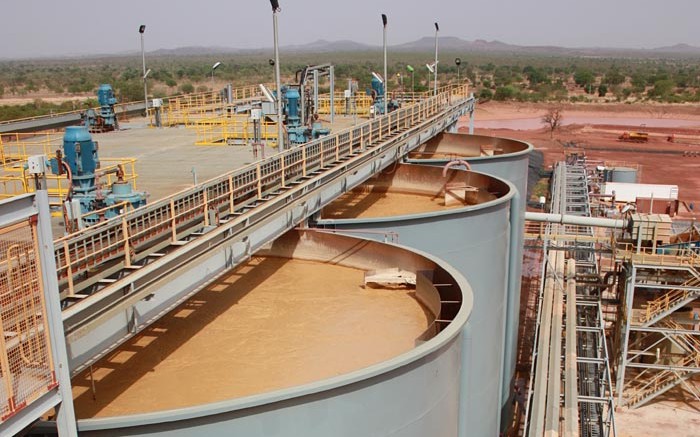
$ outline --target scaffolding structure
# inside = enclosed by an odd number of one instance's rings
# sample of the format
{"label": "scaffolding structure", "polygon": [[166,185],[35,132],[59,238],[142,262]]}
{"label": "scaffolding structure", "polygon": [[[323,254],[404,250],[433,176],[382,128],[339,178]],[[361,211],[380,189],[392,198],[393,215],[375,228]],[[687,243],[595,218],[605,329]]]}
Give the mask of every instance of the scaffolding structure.
{"label": "scaffolding structure", "polygon": [[700,336],[698,314],[700,294],[700,258],[693,248],[679,248],[673,253],[661,253],[657,248],[637,247],[620,251],[621,268],[626,278],[626,285],[621,295],[616,342],[619,356],[617,366],[617,383],[618,403],[633,408],[641,407],[672,389],[683,388],[694,398],[700,402],[700,393],[692,380],[700,373]]}

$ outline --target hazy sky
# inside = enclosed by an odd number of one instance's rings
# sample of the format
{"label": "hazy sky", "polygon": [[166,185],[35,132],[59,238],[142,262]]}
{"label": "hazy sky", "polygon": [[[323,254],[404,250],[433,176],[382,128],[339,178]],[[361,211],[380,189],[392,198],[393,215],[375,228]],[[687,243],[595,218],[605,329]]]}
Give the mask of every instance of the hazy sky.
{"label": "hazy sky", "polygon": [[[571,47],[585,46],[647,48],[684,43],[700,46],[700,34],[697,23],[700,16],[700,0],[486,0],[480,1],[458,0],[279,0],[282,10],[280,18],[280,45],[308,43],[319,39],[334,40],[346,39],[377,45],[381,44],[381,12],[389,16],[389,44],[398,44],[433,35],[432,21],[439,21],[442,36],[454,36],[469,40],[479,39],[496,40],[519,45],[555,45]],[[146,50],[198,45],[243,48],[272,47],[271,7],[268,0],[97,0],[2,0],[2,21],[0,25],[0,58],[105,53],[140,50],[138,24],[146,24]]]}

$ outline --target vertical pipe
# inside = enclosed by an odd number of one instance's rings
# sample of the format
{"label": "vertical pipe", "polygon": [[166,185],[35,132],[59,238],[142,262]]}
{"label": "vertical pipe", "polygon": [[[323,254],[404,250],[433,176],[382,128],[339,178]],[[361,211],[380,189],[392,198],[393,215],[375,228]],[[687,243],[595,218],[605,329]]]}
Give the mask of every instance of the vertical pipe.
{"label": "vertical pipe", "polygon": [[384,95],[384,114],[388,114],[388,81],[389,83],[387,72],[387,18],[386,14],[382,14],[383,28],[383,63]]}
{"label": "vertical pipe", "polygon": [[437,96],[437,87],[438,65],[438,40],[439,26],[437,22],[434,23],[435,27],[435,50],[434,73],[434,96]]}
{"label": "vertical pipe", "polygon": [[635,289],[636,277],[636,268],[633,264],[631,276],[626,278],[627,280],[624,305],[625,313],[619,320],[622,320],[622,325],[624,332],[621,333],[622,339],[621,343],[622,351],[619,356],[619,360],[617,375],[617,386],[616,390],[618,394],[618,405],[623,406],[624,383],[627,360],[628,343],[629,339],[630,325],[632,314],[632,309]]}
{"label": "vertical pipe", "polygon": [[146,72],[145,55],[144,36],[144,32],[140,32],[141,40],[142,62],[142,73],[144,89],[144,99],[145,109],[144,111],[145,117],[148,117],[148,97]]}
{"label": "vertical pipe", "polygon": [[330,123],[332,124],[334,121],[335,110],[334,99],[334,88],[335,84],[334,73],[334,68],[332,65],[329,67],[330,81]]}
{"label": "vertical pipe", "polygon": [[314,107],[316,111],[317,112],[318,112],[319,102],[319,73],[317,69],[316,68],[313,72],[313,78],[314,82],[313,89],[313,93]]}
{"label": "vertical pipe", "polygon": [[[469,134],[472,135],[474,134],[475,108],[475,103],[474,103],[473,103],[469,112]],[[474,93],[471,93],[470,98],[475,102]]]}
{"label": "vertical pipe", "polygon": [[278,34],[278,18],[279,6],[276,1],[272,1],[273,19],[274,52],[275,60],[275,77],[277,97],[277,107],[278,141],[278,150],[285,150],[283,125],[282,114],[282,103],[283,99],[281,93],[281,85],[280,72],[279,57]]}

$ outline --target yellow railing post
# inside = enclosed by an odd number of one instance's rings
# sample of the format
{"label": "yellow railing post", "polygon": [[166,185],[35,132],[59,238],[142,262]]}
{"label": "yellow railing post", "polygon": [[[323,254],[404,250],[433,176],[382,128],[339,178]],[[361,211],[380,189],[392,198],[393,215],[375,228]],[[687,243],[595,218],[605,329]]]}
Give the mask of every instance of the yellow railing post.
{"label": "yellow railing post", "polygon": [[70,257],[69,247],[68,243],[65,239],[63,243],[64,254],[66,266],[66,273],[67,275],[69,296],[74,296],[74,289],[73,274],[72,263]]}
{"label": "yellow railing post", "polygon": [[131,266],[131,259],[129,239],[128,227],[126,219],[122,217],[122,229],[124,241],[125,264],[126,268]]}
{"label": "yellow railing post", "polygon": [[174,198],[171,198],[170,201],[171,224],[171,234],[172,242],[176,242],[177,240],[177,221],[175,205]]}
{"label": "yellow railing post", "polygon": [[228,179],[229,191],[229,199],[230,207],[229,211],[232,215],[235,211],[234,200],[234,191],[233,176],[229,175]]}

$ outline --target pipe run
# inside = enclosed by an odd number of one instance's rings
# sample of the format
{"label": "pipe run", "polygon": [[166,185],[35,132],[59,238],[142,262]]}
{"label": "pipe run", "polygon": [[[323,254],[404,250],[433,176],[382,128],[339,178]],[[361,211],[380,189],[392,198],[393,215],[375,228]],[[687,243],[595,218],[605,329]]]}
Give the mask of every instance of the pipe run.
{"label": "pipe run", "polygon": [[525,212],[525,219],[531,221],[552,223],[570,225],[574,225],[600,227],[620,229],[626,228],[627,224],[627,220],[595,217],[580,216],[561,214],[546,213],[530,212]]}
{"label": "pipe run", "polygon": [[458,159],[459,160],[454,160],[447,163],[443,168],[442,176],[444,179],[447,175],[447,171],[453,166],[459,165],[463,166],[466,170],[471,171],[471,167],[469,163],[468,162],[464,160]]}

